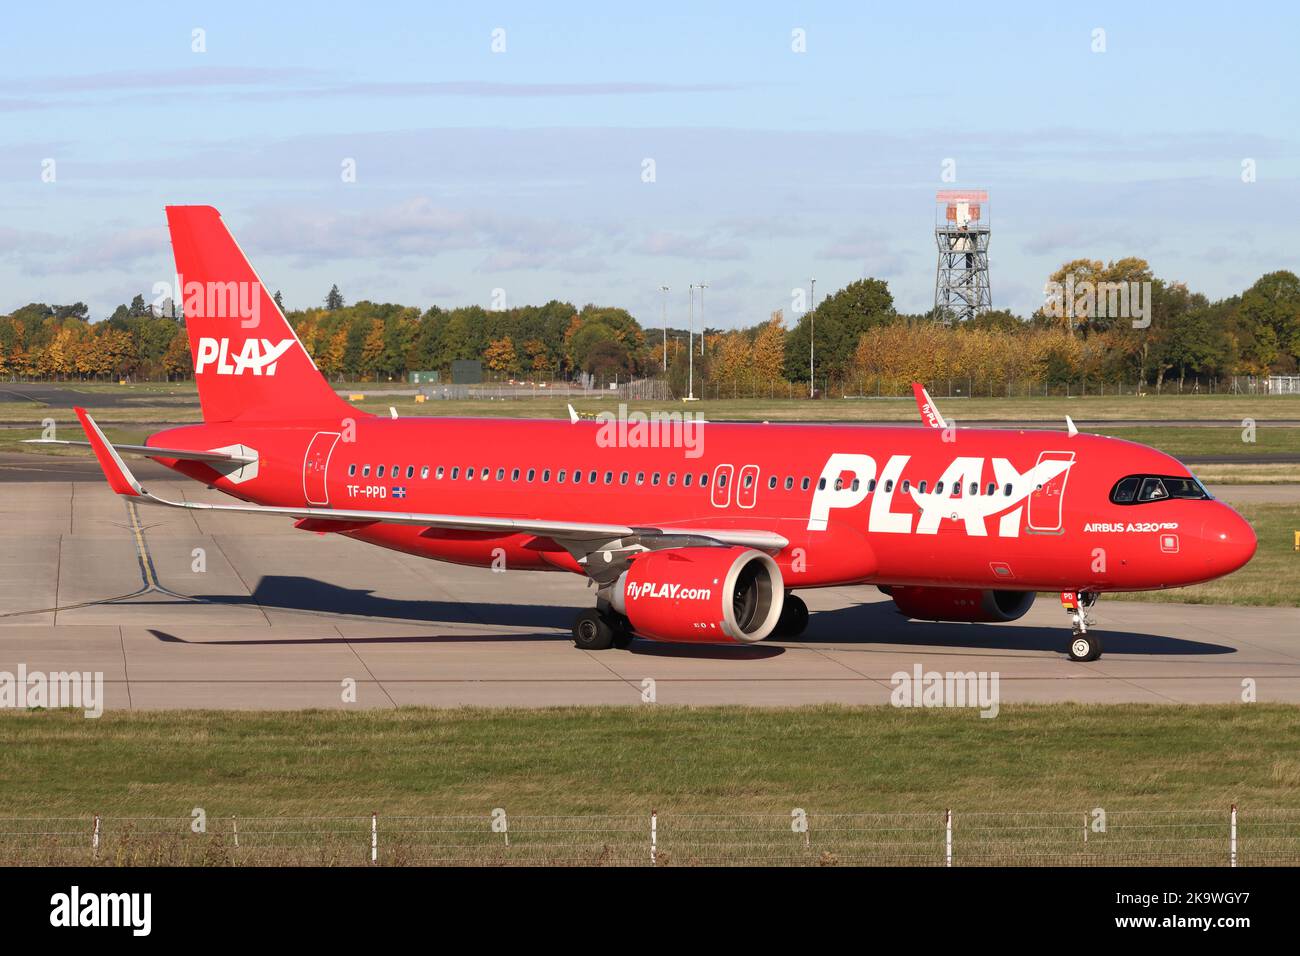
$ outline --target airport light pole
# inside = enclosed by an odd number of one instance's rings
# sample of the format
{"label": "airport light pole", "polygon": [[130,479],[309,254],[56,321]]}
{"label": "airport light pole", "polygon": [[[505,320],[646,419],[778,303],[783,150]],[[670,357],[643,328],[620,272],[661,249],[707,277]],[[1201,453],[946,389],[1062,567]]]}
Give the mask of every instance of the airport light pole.
{"label": "airport light pole", "polygon": [[816,278],[810,278],[810,309],[809,313],[810,325],[810,398],[815,398],[815,286]]}
{"label": "airport light pole", "polygon": [[705,356],[705,333],[704,302],[703,289],[708,288],[708,284],[700,283],[701,295],[701,356]]}
{"label": "airport light pole", "polygon": [[688,400],[694,400],[693,389],[693,342],[691,337],[693,333],[693,322],[694,284],[690,284],[688,291],[689,299],[688,324]]}
{"label": "airport light pole", "polygon": [[663,368],[666,373],[667,370],[667,331],[666,312],[669,287],[665,285],[660,285],[660,291],[664,294],[662,302],[663,320]]}

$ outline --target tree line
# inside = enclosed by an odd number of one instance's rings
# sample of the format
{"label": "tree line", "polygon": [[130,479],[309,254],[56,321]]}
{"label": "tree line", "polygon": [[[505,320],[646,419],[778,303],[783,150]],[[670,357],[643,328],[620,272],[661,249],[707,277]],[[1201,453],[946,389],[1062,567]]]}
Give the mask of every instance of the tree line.
{"label": "tree line", "polygon": [[[1026,381],[1056,384],[1123,380],[1160,388],[1169,380],[1242,374],[1294,373],[1300,363],[1300,279],[1288,270],[1266,274],[1240,294],[1214,301],[1178,282],[1155,277],[1145,260],[1130,257],[1109,262],[1081,259],[1065,263],[1048,278],[1058,294],[1028,318],[997,310],[949,328],[935,315],[897,313],[886,281],[861,279],[831,294],[788,327],[782,310],[749,327],[730,331],[706,330],[688,359],[685,330],[670,330],[666,363],[661,329],[645,328],[623,308],[557,301],[494,311],[475,306],[442,309],[363,301],[348,305],[335,285],[321,307],[286,311],[286,316],[324,374],[334,380],[400,380],[413,370],[447,371],[455,359],[479,360],[491,379],[571,380],[583,372],[601,382],[666,373],[674,392],[685,395],[690,372],[698,389],[706,384],[725,392],[760,393],[767,386],[809,382],[809,345],[815,327],[816,380],[834,390],[858,391],[868,379],[879,389],[897,390],[914,380],[973,379],[988,387]],[[87,306],[32,303],[0,317],[0,376],[45,379],[186,379],[193,370],[182,318],[151,308],[139,294],[101,321],[91,322]]]}

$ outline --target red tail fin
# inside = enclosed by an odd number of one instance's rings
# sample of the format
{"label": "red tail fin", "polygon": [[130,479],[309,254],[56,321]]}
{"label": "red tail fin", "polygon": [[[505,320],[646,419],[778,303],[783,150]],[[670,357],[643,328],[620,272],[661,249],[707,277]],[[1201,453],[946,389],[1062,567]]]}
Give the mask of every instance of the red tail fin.
{"label": "red tail fin", "polygon": [[223,222],[217,210],[209,206],[167,206],[166,211],[177,271],[177,299],[184,312],[204,421],[333,419],[356,414],[328,385]]}

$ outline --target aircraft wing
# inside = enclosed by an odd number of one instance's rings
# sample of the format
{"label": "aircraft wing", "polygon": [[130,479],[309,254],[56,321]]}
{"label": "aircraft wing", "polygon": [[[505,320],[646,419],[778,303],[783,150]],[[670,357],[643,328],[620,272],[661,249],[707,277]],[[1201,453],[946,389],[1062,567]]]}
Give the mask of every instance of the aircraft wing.
{"label": "aircraft wing", "polygon": [[321,521],[346,523],[351,528],[374,523],[402,524],[447,529],[509,533],[527,533],[554,539],[573,553],[584,556],[599,550],[610,550],[609,545],[622,539],[679,536],[708,539],[720,543],[777,552],[789,544],[787,538],[766,530],[678,528],[669,526],[645,526],[481,516],[295,506],[231,505],[169,500],[148,492],[129,470],[115,446],[108,442],[99,427],[84,409],[76,407],[75,411],[85,429],[90,445],[112,489],[118,494],[153,504],[201,511],[273,515],[310,520],[316,529]]}
{"label": "aircraft wing", "polygon": [[934,428],[944,429],[948,427],[937,407],[922,384],[915,381],[912,386],[918,408],[924,423]]}

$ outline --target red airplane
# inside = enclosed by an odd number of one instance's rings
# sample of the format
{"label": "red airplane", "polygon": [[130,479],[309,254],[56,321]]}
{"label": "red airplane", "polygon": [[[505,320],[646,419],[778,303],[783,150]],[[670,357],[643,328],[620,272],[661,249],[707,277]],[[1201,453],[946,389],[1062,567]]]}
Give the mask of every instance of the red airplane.
{"label": "red airplane", "polygon": [[[572,628],[576,646],[591,650],[627,645],[633,635],[668,642],[748,643],[802,633],[809,615],[797,589],[874,583],[911,619],[964,622],[1012,622],[1026,613],[1038,591],[1059,592],[1073,624],[1070,660],[1097,660],[1102,644],[1087,628],[1087,610],[1100,593],[1177,587],[1221,577],[1245,565],[1257,547],[1252,527],[1169,455],[1138,444],[1102,436],[950,427],[924,395],[930,427],[704,423],[692,414],[602,413],[597,420],[395,419],[361,413],[340,398],[321,375],[214,208],[177,205],[166,209],[204,422],[157,432],[142,446],[112,445],[84,409],[76,411],[113,491],[137,501],[188,509],[291,517],[302,530],[331,533],[433,559],[483,567],[582,573],[597,585],[596,607],[579,613]],[[242,503],[220,504],[165,500],[144,489],[120,457],[122,452],[145,455]]]}

